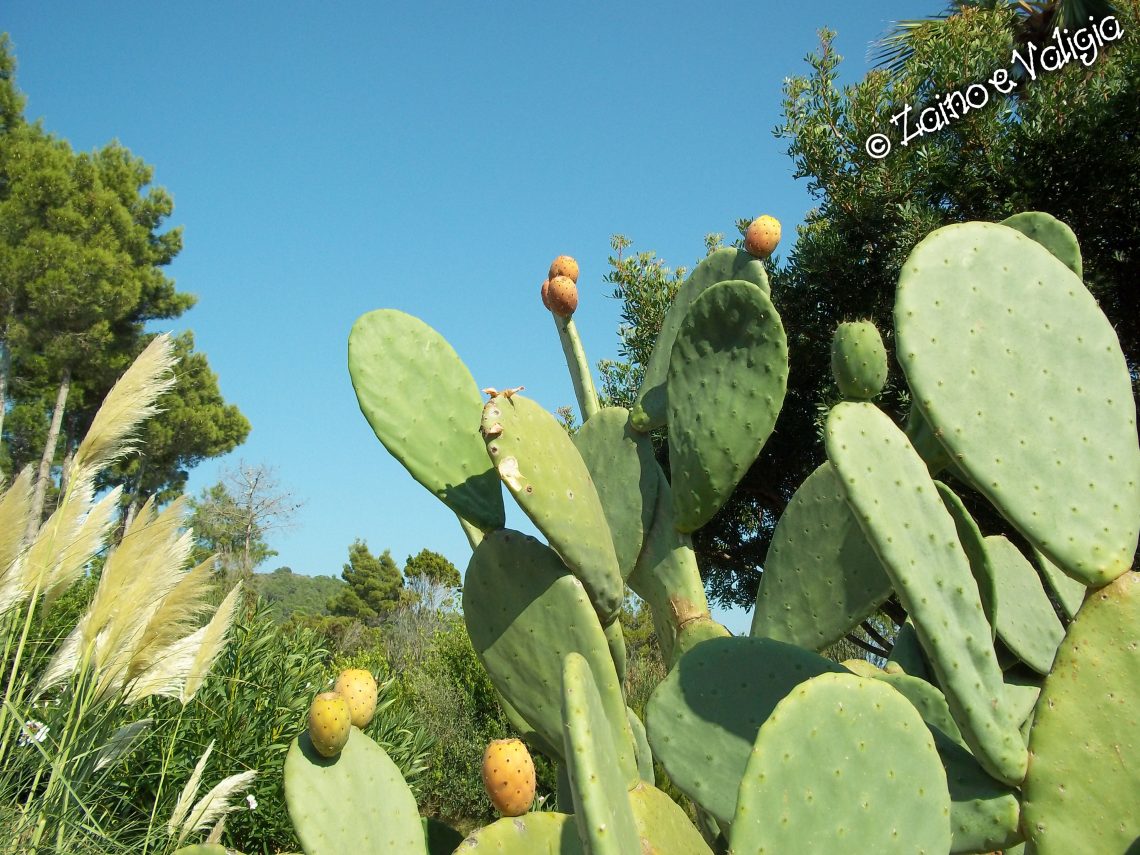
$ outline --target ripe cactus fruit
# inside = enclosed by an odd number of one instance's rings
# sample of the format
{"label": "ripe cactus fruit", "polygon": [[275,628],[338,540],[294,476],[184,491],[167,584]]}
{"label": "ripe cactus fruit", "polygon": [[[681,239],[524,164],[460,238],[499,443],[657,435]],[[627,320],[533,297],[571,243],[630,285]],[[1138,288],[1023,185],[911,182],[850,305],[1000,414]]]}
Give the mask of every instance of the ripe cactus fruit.
{"label": "ripe cactus fruit", "polygon": [[482,763],[482,778],[487,793],[496,809],[504,816],[513,817],[522,815],[528,811],[535,797],[536,779],[532,758],[522,741],[513,738],[493,740],[485,750]]}
{"label": "ripe cactus fruit", "polygon": [[564,276],[577,283],[579,275],[579,267],[577,262],[573,257],[566,255],[559,255],[552,263],[549,270],[548,276],[549,280],[559,276]]}
{"label": "ripe cactus fruit", "polygon": [[333,690],[344,697],[349,707],[352,725],[362,729],[370,723],[375,713],[377,703],[378,691],[376,680],[369,671],[361,669],[346,669],[338,676]]}
{"label": "ripe cactus fruit", "polygon": [[578,291],[574,280],[567,276],[552,276],[546,283],[545,293],[546,297],[544,303],[553,313],[561,317],[568,317],[576,311],[578,304]]}
{"label": "ripe cactus fruit", "polygon": [[308,732],[313,745],[322,756],[331,758],[337,756],[348,740],[352,724],[349,703],[342,695],[336,692],[326,692],[318,695],[312,703],[308,718]]}
{"label": "ripe cactus fruit", "polygon": [[763,215],[752,222],[746,231],[744,240],[746,252],[760,259],[766,259],[773,253],[781,238],[781,223],[770,215]]}

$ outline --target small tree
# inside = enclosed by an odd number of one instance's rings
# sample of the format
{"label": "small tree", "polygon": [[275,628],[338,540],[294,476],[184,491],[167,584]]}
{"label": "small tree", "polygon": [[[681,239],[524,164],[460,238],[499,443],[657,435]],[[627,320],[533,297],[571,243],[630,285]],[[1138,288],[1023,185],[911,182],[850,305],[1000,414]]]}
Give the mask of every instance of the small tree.
{"label": "small tree", "polygon": [[365,541],[358,539],[349,548],[349,562],[343,566],[342,577],[348,584],[329,602],[329,611],[334,615],[352,617],[367,622],[373,622],[391,612],[400,602],[403,580],[398,567],[387,549],[379,557],[370,552]]}
{"label": "small tree", "polygon": [[404,576],[407,587],[413,598],[412,607],[419,612],[433,613],[446,609],[455,608],[455,596],[462,584],[459,572],[453,564],[443,556],[425,548],[415,556],[407,559],[404,569]]}

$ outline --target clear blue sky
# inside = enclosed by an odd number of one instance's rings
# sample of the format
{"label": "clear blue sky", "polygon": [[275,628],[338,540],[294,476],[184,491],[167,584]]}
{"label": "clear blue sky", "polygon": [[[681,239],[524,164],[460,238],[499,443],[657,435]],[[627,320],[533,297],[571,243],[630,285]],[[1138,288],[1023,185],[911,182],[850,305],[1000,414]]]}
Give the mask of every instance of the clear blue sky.
{"label": "clear blue sky", "polygon": [[[784,222],[784,251],[811,202],[772,128],[780,121],[782,81],[803,72],[821,26],[836,28],[848,81],[866,72],[868,45],[899,19],[933,15],[946,5],[935,0],[716,3],[703,13],[692,3],[292,3],[94,4],[6,0],[0,25],[13,39],[29,117],[84,151],[117,139],[155,167],[155,182],[172,192],[176,208],[169,224],[184,226],[185,248],[168,272],[200,302],[170,329],[192,329],[220,379],[223,392],[253,423],[250,439],[231,458],[274,465],[280,480],[306,502],[293,530],[272,538],[279,555],[261,569],[287,565],[297,572],[337,575],[356,536],[402,560],[427,546],[464,568],[470,551],[452,515],[388,456],[359,412],[346,370],[346,334],[357,315],[377,307],[394,307],[421,317],[442,332],[466,361],[480,386],[519,386],[549,409],[574,402],[557,337],[536,293],[552,257],[567,252],[581,265],[579,324],[591,362],[616,356],[618,307],[603,284],[610,234],[621,233],[675,265],[690,265],[702,255],[703,234],[732,231],[736,217],[770,213]],[[194,492],[215,481],[222,461],[199,466],[189,485]],[[725,618],[736,632],[748,627],[740,614]]]}

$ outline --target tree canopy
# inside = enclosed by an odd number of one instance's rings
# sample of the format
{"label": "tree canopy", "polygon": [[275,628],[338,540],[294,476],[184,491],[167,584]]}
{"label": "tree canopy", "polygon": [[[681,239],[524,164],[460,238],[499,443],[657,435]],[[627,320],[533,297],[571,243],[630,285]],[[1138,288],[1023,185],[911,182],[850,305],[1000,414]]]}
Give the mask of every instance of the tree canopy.
{"label": "tree canopy", "polygon": [[[1078,62],[1019,81],[1013,90],[904,146],[890,119],[906,106],[918,111],[944,93],[990,78],[996,69],[1010,66],[1012,51],[1024,36],[1017,12],[1005,3],[965,4],[943,19],[913,23],[906,54],[893,72],[876,68],[855,85],[841,86],[832,32],[822,31],[820,49],[807,58],[808,74],[789,79],[784,86],[784,119],[776,129],[814,201],[783,264],[774,258],[770,268],[773,296],[788,334],[791,367],[787,396],[773,436],[729,503],[714,520],[694,534],[694,542],[710,598],[724,604],[752,605],[774,526],[795,489],[825,457],[819,437],[820,417],[837,398],[830,376],[830,339],[840,321],[869,318],[879,327],[891,356],[892,374],[880,404],[901,423],[908,404],[893,357],[890,322],[899,268],[918,241],[932,230],[956,221],[999,220],[1022,210],[1047,211],[1072,226],[1082,247],[1085,281],[1118,332],[1135,384],[1140,383],[1140,294],[1134,275],[1140,249],[1140,68],[1140,4],[1130,2],[1116,11],[1126,37],[1107,45],[1089,67]],[[621,363],[602,365],[603,391],[614,404],[630,400],[679,277],[652,253],[624,254],[630,242],[618,236],[609,279],[623,305]],[[866,140],[874,132],[892,136],[893,150],[880,160],[867,153]]]}
{"label": "tree canopy", "polygon": [[378,556],[370,552],[365,541],[358,539],[349,548],[349,561],[345,564],[341,576],[348,584],[329,602],[329,610],[332,614],[356,618],[366,622],[375,621],[394,609],[399,604],[403,580],[399,569],[388,549]]}

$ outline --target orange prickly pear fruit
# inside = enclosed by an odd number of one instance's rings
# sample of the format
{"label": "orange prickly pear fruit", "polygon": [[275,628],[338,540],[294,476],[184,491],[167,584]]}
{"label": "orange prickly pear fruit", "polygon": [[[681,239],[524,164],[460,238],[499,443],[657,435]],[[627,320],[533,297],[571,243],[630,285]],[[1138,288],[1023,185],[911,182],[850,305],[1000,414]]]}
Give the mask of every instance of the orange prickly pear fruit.
{"label": "orange prickly pear fruit", "polygon": [[334,686],[334,691],[344,697],[348,703],[352,724],[362,729],[370,723],[375,713],[377,703],[378,689],[376,681],[369,671],[361,669],[347,669],[339,675]]}
{"label": "orange prickly pear fruit", "polygon": [[569,317],[574,313],[578,305],[578,291],[575,282],[567,276],[555,276],[548,280],[546,292],[546,304],[553,313],[561,317]]}
{"label": "orange prickly pear fruit", "polygon": [[550,310],[551,306],[549,302],[549,294],[548,296],[550,280],[548,279],[543,281],[540,293],[542,302],[545,308]]}
{"label": "orange prickly pear fruit", "polygon": [[579,266],[575,259],[567,255],[560,255],[551,264],[548,275],[548,279],[552,279],[558,276],[566,276],[576,284],[579,274]]}
{"label": "orange prickly pear fruit", "polygon": [[326,692],[318,695],[312,703],[308,718],[308,732],[313,745],[322,756],[333,757],[337,755],[347,742],[351,729],[351,716],[348,701],[337,692]]}
{"label": "orange prickly pear fruit", "polygon": [[746,251],[757,258],[766,259],[773,253],[781,238],[781,225],[778,220],[768,215],[763,215],[752,222],[746,231],[744,242]]}
{"label": "orange prickly pear fruit", "polygon": [[512,738],[491,741],[483,754],[482,775],[485,788],[495,808],[504,816],[520,816],[528,811],[534,800],[536,783],[535,770],[532,759],[526,747],[520,740]]}

